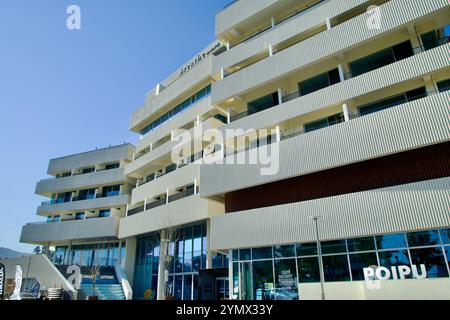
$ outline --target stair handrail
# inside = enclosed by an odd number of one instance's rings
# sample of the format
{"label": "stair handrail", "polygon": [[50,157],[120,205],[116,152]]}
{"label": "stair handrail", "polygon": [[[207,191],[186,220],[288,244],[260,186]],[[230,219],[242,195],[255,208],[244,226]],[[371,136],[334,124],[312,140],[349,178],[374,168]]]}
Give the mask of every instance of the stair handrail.
{"label": "stair handrail", "polygon": [[132,300],[132,295],[133,295],[131,286],[124,271],[121,266],[117,262],[114,266],[117,278],[122,287],[126,300]]}

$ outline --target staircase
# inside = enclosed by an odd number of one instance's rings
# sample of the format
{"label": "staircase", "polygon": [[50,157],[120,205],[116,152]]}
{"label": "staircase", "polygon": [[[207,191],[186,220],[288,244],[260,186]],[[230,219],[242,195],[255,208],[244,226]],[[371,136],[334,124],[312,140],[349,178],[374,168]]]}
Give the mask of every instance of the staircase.
{"label": "staircase", "polygon": [[[126,300],[126,298],[121,284],[95,284],[95,294],[99,300]],[[80,290],[85,297],[94,295],[93,284],[81,284]]]}

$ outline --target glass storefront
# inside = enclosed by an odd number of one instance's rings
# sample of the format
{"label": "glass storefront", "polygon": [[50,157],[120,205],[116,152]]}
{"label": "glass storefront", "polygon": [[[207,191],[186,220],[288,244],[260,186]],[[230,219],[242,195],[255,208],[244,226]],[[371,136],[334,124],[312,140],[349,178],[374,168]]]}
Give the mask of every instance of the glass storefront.
{"label": "glass storefront", "polygon": [[[169,277],[168,286],[169,294],[179,300],[196,300],[198,296],[198,271],[206,268],[206,250],[207,246],[206,227],[206,223],[197,225],[185,227],[179,230],[180,235],[179,240],[175,245],[173,243],[169,244],[169,251],[174,257],[169,268]],[[138,238],[137,243],[133,293],[135,299],[143,299],[146,293],[151,292],[151,299],[156,299],[158,270],[160,251],[160,233],[150,235]]]}
{"label": "glass storefront", "polygon": [[[101,267],[113,267],[119,260],[119,243],[106,243],[102,244],[98,244],[80,245],[72,246],[70,252],[67,246],[61,247],[56,247],[55,251],[54,262],[55,265],[77,265],[83,267],[90,267],[94,265],[97,265]],[[125,259],[125,246],[121,247],[122,252],[121,257]]]}
{"label": "glass storefront", "polygon": [[[450,235],[450,229],[442,229],[407,233],[403,233],[321,242],[323,268],[326,282],[349,281],[364,281],[363,269],[373,266],[381,266],[389,268],[399,266],[425,265],[428,278],[449,277]],[[303,283],[320,282],[319,260],[316,243],[304,243],[300,244],[248,249],[232,250],[232,261],[230,266],[232,270],[232,298],[247,300],[299,300],[299,286]]]}

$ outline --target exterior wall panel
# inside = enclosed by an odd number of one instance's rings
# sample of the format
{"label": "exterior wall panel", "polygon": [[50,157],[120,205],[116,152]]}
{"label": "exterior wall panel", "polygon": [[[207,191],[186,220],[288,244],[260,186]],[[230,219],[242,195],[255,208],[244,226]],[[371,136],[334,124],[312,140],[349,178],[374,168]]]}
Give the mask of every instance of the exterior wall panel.
{"label": "exterior wall panel", "polygon": [[284,244],[308,242],[315,242],[314,224],[308,217],[315,216],[320,216],[320,239],[325,241],[338,239],[360,237],[368,235],[384,234],[407,231],[436,228],[442,228],[450,226],[450,211],[448,205],[448,200],[450,196],[450,178],[445,178],[417,183],[344,195],[309,201],[239,212],[211,218],[211,250],[221,250],[252,247],[262,247],[277,244]]}

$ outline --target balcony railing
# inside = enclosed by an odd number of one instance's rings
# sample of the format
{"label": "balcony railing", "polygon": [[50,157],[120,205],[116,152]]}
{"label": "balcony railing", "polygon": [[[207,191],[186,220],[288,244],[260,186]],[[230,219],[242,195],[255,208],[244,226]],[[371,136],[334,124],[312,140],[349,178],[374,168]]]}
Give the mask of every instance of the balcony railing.
{"label": "balcony railing", "polygon": [[104,198],[119,196],[121,194],[119,193],[117,194],[109,194],[111,195],[98,194],[94,197],[72,197],[70,201],[61,201],[55,200],[45,201],[41,202],[41,205],[51,205],[67,203],[83,201],[99,199]]}
{"label": "balcony railing", "polygon": [[194,188],[186,190],[170,196],[169,196],[167,200],[165,197],[159,200],[154,201],[146,204],[145,207],[143,205],[132,209],[127,210],[127,216],[130,216],[146,211],[174,202],[194,195],[199,193],[199,188],[197,185],[196,192],[194,192]]}

